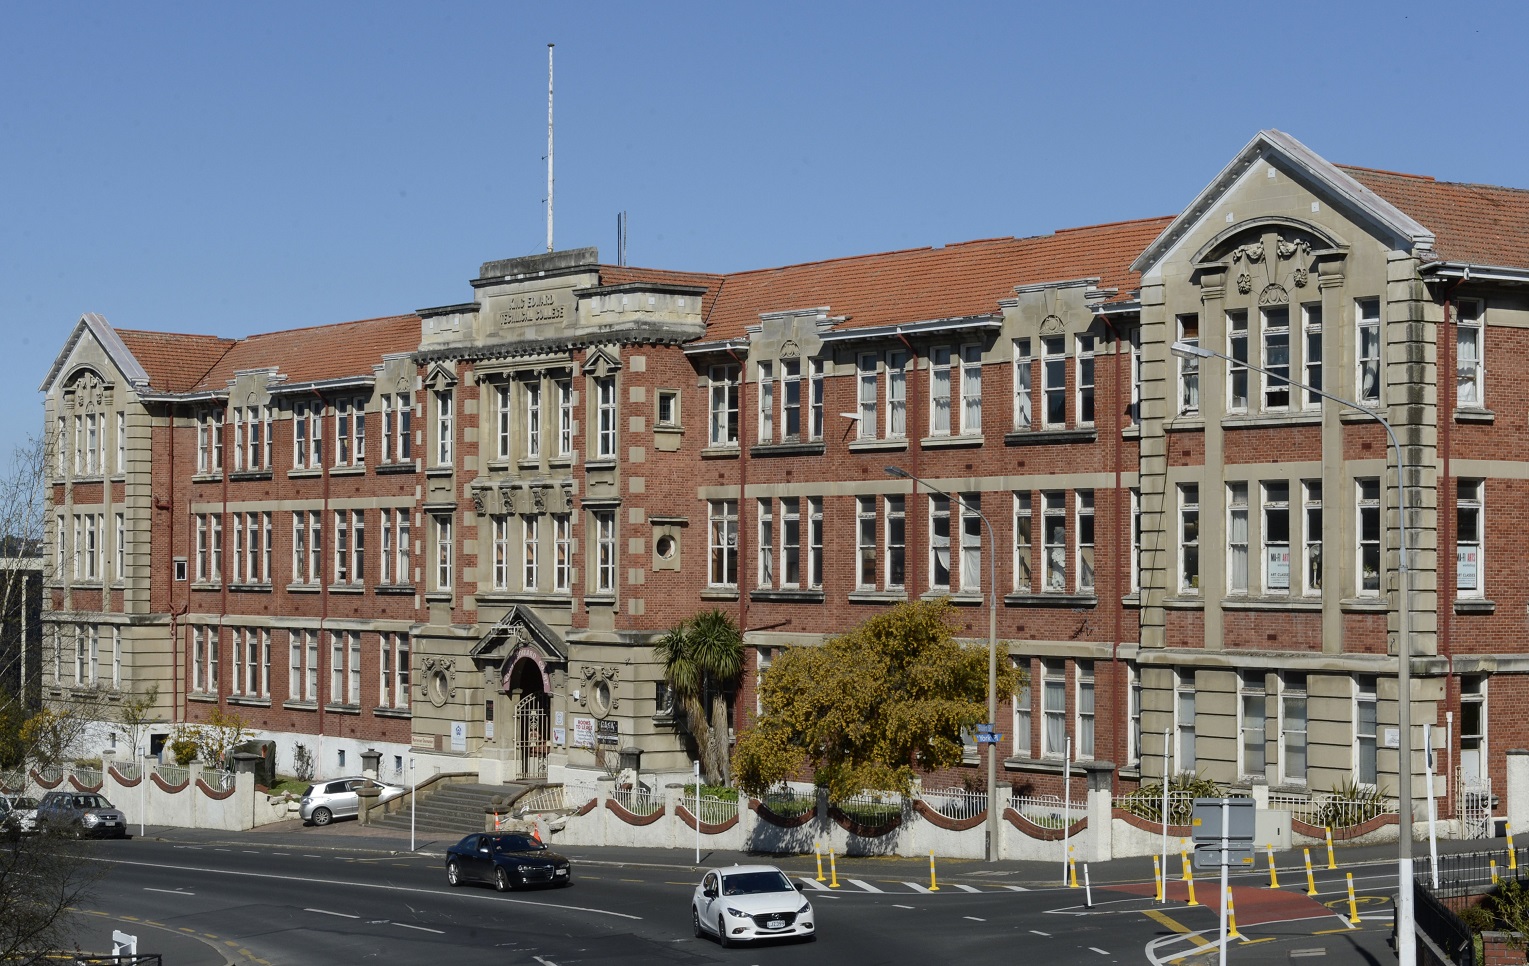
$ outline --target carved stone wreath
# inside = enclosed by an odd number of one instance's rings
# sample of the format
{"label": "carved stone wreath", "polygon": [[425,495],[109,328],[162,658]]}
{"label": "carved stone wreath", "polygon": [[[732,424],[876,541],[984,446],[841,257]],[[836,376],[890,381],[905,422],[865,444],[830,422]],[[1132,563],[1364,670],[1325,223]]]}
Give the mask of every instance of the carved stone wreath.
{"label": "carved stone wreath", "polygon": [[[582,707],[589,707],[598,717],[603,718],[619,708],[621,700],[615,694],[620,681],[620,667],[586,665],[582,669],[583,686],[579,690],[578,704]],[[597,692],[604,695],[603,700],[596,700]]]}
{"label": "carved stone wreath", "polygon": [[445,706],[448,701],[457,698],[457,689],[455,679],[455,659],[431,656],[423,658],[421,665],[424,672],[422,685],[426,699],[435,707],[440,708]]}

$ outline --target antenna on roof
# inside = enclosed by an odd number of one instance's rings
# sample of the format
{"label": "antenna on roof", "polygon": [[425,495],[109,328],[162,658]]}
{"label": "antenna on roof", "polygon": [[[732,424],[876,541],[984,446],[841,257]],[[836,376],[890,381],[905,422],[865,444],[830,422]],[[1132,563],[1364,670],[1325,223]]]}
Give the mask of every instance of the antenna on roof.
{"label": "antenna on roof", "polygon": [[620,211],[617,217],[617,265],[623,267],[627,265],[627,211]]}
{"label": "antenna on roof", "polygon": [[548,254],[554,251],[553,232],[553,197],[554,187],[553,164],[553,53],[554,43],[548,43],[548,128],[547,139],[548,143],[547,154],[547,235],[546,246]]}

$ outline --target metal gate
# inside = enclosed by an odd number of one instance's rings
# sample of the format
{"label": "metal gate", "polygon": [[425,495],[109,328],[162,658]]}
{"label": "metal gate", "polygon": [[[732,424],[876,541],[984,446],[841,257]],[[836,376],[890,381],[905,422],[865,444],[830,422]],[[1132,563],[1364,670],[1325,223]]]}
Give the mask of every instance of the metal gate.
{"label": "metal gate", "polygon": [[1494,837],[1492,814],[1494,801],[1489,776],[1468,777],[1457,770],[1457,813],[1459,817],[1461,838],[1469,839]]}
{"label": "metal gate", "polygon": [[514,717],[514,759],[517,764],[520,778],[546,778],[546,760],[550,745],[550,730],[548,726],[548,695],[541,693],[528,693],[517,704]]}

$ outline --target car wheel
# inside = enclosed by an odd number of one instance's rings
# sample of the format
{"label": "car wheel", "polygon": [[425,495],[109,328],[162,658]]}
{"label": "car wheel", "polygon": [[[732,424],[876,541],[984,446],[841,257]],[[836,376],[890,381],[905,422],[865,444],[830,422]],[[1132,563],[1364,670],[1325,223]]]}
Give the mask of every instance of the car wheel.
{"label": "car wheel", "polygon": [[331,824],[333,817],[332,812],[326,808],[317,808],[312,815],[312,821],[314,825],[322,827]]}
{"label": "car wheel", "polygon": [[450,886],[457,887],[461,885],[462,881],[459,864],[454,860],[448,862],[446,869],[448,882]]}
{"label": "car wheel", "polygon": [[696,938],[702,938],[705,934],[696,908],[692,906],[692,917],[693,933]]}
{"label": "car wheel", "polygon": [[732,944],[726,933],[725,922],[724,918],[719,915],[717,932],[719,945],[723,948],[729,948]]}
{"label": "car wheel", "polygon": [[495,888],[502,893],[511,890],[511,882],[508,874],[503,867],[496,867],[494,880]]}

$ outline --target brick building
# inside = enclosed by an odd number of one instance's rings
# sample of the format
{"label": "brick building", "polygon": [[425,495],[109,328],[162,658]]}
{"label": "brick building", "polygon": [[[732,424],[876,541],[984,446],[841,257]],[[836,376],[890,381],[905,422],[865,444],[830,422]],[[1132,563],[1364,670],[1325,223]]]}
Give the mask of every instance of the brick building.
{"label": "brick building", "polygon": [[[1529,512],[1523,387],[1486,374],[1521,350],[1529,314],[1529,192],[1334,166],[1281,132],[1260,132],[1181,215],[723,275],[604,266],[590,249],[484,263],[466,301],[405,316],[234,339],[116,331],[97,315],[82,318],[43,386],[58,453],[49,490],[51,693],[60,697],[107,665],[125,687],[160,682],[173,721],[230,705],[281,742],[317,749],[324,772],[353,767],[361,748],[384,750],[384,772],[414,758],[495,778],[601,769],[616,747],[641,747],[645,772],[689,770],[648,645],[699,608],[722,607],[745,629],[751,668],[735,711],[739,728],[755,713],[754,679],[781,647],[817,642],[900,600],[949,594],[974,641],[986,639],[988,579],[997,582],[998,637],[1032,682],[1004,711],[1004,783],[1059,792],[1062,752],[1113,763],[1124,787],[1162,772],[1165,733],[1185,769],[1302,794],[1353,781],[1394,790],[1399,606],[1396,480],[1383,429],[1368,415],[1281,382],[1281,376],[1378,408],[1403,440],[1413,564],[1413,722],[1437,724],[1450,770],[1477,787],[1502,778],[1502,751],[1529,738],[1522,723],[1485,713],[1529,684],[1522,631],[1529,592],[1512,520]],[[1185,361],[1169,351],[1180,340],[1237,359]],[[887,473],[889,466],[928,481],[953,499]]]}

